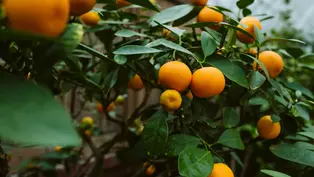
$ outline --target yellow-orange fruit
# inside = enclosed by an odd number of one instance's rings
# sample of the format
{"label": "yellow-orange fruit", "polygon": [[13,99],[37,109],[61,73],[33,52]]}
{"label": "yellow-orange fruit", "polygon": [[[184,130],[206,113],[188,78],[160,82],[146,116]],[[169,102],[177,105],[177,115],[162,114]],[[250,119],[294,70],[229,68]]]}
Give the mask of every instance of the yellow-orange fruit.
{"label": "yellow-orange fruit", "polygon": [[209,0],[190,0],[192,4],[200,6],[206,6],[208,1]]}
{"label": "yellow-orange fruit", "polygon": [[234,175],[231,169],[226,165],[222,163],[215,163],[211,174],[207,177],[234,177]]}
{"label": "yellow-orange fruit", "polygon": [[131,3],[125,0],[116,0],[116,3],[118,7],[122,7],[129,6]]}
{"label": "yellow-orange fruit", "polygon": [[136,91],[140,90],[140,89],[144,88],[144,85],[142,80],[138,74],[137,74],[129,81],[128,86],[128,88],[132,89]]}
{"label": "yellow-orange fruit", "polygon": [[78,16],[79,16],[92,10],[96,3],[96,0],[70,0],[70,11],[71,15]]}
{"label": "yellow-orange fruit", "polygon": [[80,16],[81,21],[85,24],[91,26],[96,26],[100,20],[100,17],[98,13],[99,12],[91,11],[89,12],[88,12]]}
{"label": "yellow-orange fruit", "polygon": [[82,119],[82,123],[89,125],[93,125],[94,124],[94,120],[90,117],[87,116]]}
{"label": "yellow-orange fruit", "polygon": [[67,24],[69,13],[70,8],[68,0],[33,0],[4,0],[3,4],[10,27],[15,30],[33,34],[40,35],[48,37],[56,37],[60,35],[64,30]]}
{"label": "yellow-orange fruit", "polygon": [[[240,28],[244,30],[250,34],[255,38],[255,31],[254,26],[261,30],[262,28],[260,21],[255,17],[249,16],[247,17],[245,17],[241,20],[239,25],[237,26]],[[240,31],[237,31],[237,36],[240,41],[244,43],[252,43],[256,40],[251,37],[247,36],[247,35]]]}
{"label": "yellow-orange fruit", "polygon": [[188,66],[182,62],[178,61],[170,61],[165,64],[160,68],[158,77],[158,81],[160,85],[167,88],[174,89],[180,92],[185,90],[186,89],[187,89],[191,82],[192,76],[192,74]]}
{"label": "yellow-orange fruit", "polygon": [[273,122],[270,115],[269,115],[262,117],[258,122],[257,127],[260,138],[261,136],[264,139],[274,139],[278,137],[280,133],[281,129],[281,126],[279,122],[273,123]]}
{"label": "yellow-orange fruit", "polygon": [[61,152],[62,150],[62,146],[56,146],[55,149],[56,152]]}
{"label": "yellow-orange fruit", "polygon": [[187,98],[189,98],[191,101],[193,99],[193,95],[190,89],[186,94]]}
{"label": "yellow-orange fruit", "polygon": [[155,165],[150,165],[146,170],[146,175],[150,176],[154,174],[156,170],[157,169],[153,166]]}
{"label": "yellow-orange fruit", "polygon": [[[216,22],[218,23],[223,22],[224,17],[223,14],[217,11],[212,9],[213,7],[210,8],[206,6],[199,12],[197,19],[198,22]],[[215,30],[219,29],[219,26],[217,25],[213,25],[215,26],[209,26],[210,28]]]}
{"label": "yellow-orange fruit", "polygon": [[174,111],[180,108],[180,107],[182,103],[182,98],[179,92],[175,90],[167,90],[163,92],[160,97],[160,103],[163,107],[165,110],[170,111]]}
{"label": "yellow-orange fruit", "polygon": [[[97,102],[96,107],[98,111],[99,112],[103,113],[104,111],[103,105],[101,103]],[[115,104],[113,103],[111,103],[107,106],[106,111],[107,112],[109,112],[115,109]]]}
{"label": "yellow-orange fruit", "polygon": [[114,110],[115,108],[115,104],[114,103],[110,103],[106,109],[107,112],[110,112]]}
{"label": "yellow-orange fruit", "polygon": [[[268,72],[270,77],[273,78],[277,77],[282,71],[284,67],[284,63],[282,57],[278,54],[276,52],[270,51],[265,51],[260,53],[258,58],[261,63],[265,66]],[[254,60],[253,64],[253,68],[254,70],[261,69],[259,65],[259,67],[257,67],[257,64]]]}
{"label": "yellow-orange fruit", "polygon": [[84,132],[87,137],[91,137],[93,134],[94,133],[90,130],[85,130],[85,132]]}
{"label": "yellow-orange fruit", "polygon": [[202,98],[206,98],[214,96],[219,94],[224,90],[225,86],[225,78],[222,72],[218,69],[214,67],[203,67],[203,68],[196,70],[193,74],[192,81],[190,87],[192,93],[198,97]]}

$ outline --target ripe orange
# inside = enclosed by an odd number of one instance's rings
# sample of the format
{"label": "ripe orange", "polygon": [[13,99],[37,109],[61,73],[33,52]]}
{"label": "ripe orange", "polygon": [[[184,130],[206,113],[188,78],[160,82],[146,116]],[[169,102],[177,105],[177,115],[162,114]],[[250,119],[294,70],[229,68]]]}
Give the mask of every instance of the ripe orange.
{"label": "ripe orange", "polygon": [[191,82],[192,76],[192,74],[188,66],[182,62],[178,61],[170,61],[165,64],[160,68],[158,78],[158,83],[164,87],[172,89],[174,89],[180,92],[185,90],[186,89],[187,89]]}
{"label": "ripe orange", "polygon": [[[103,113],[104,111],[103,105],[101,103],[97,102],[96,107],[98,111],[99,112]],[[114,110],[115,106],[114,102],[113,104],[112,102],[111,105],[110,103],[106,109],[106,112],[110,112],[110,111]]]}
{"label": "ripe orange", "polygon": [[125,0],[117,0],[115,1],[118,7],[122,7],[129,6],[131,3]]}
{"label": "ripe orange", "polygon": [[129,88],[134,90],[137,91],[142,89],[143,87],[144,89],[144,85],[142,81],[142,80],[138,74],[137,74],[129,81],[128,86]]}
{"label": "ripe orange", "polygon": [[192,4],[202,6],[206,6],[208,1],[209,0],[190,0]]}
{"label": "ripe orange", "polygon": [[[241,20],[239,25],[237,26],[240,28],[244,30],[250,34],[255,38],[255,33],[254,26],[257,26],[261,31],[262,27],[260,21],[255,17],[249,16],[247,17],[245,17]],[[240,41],[244,43],[252,43],[256,40],[239,31],[237,31],[237,36]],[[244,26],[240,25],[243,24]]]}
{"label": "ripe orange", "polygon": [[[198,22],[216,22],[218,23],[223,22],[224,18],[223,14],[206,6],[206,7],[203,8],[199,13],[197,19]],[[220,27],[217,25],[213,25],[215,26],[210,26],[211,29],[217,30]]]}
{"label": "ripe orange", "polygon": [[114,110],[115,108],[115,104],[114,103],[110,103],[106,109],[107,112],[110,112]]}
{"label": "ripe orange", "polygon": [[192,93],[198,97],[202,98],[206,98],[214,96],[219,94],[224,90],[225,86],[225,78],[222,72],[218,69],[214,67],[205,67],[195,71],[193,74],[192,81],[190,86]]}
{"label": "ripe orange", "polygon": [[193,95],[191,91],[192,90],[189,90],[186,95],[188,99],[189,98],[191,101],[193,99]]}
{"label": "ripe orange", "polygon": [[85,24],[91,26],[96,26],[100,20],[100,17],[98,13],[99,12],[91,11],[89,12],[88,12],[80,16],[81,21]]}
{"label": "ripe orange", "polygon": [[94,120],[90,117],[87,116],[83,118],[82,121],[83,124],[92,125],[94,124]]}
{"label": "ripe orange", "polygon": [[85,130],[84,134],[88,137],[91,137],[93,134],[94,133],[90,130]]}
{"label": "ripe orange", "polygon": [[56,152],[61,152],[62,150],[62,146],[56,146],[55,149]]}
{"label": "ripe orange", "polygon": [[258,122],[257,127],[259,135],[264,139],[274,139],[278,137],[280,133],[281,129],[281,126],[279,122],[273,123],[273,122],[270,115],[269,115],[262,117]]}
{"label": "ripe orange", "polygon": [[150,176],[154,174],[156,170],[157,169],[153,166],[155,165],[150,165],[146,170],[146,175]]}
{"label": "ripe orange", "polygon": [[160,97],[160,103],[163,107],[165,110],[170,111],[174,111],[180,108],[182,102],[182,98],[179,92],[175,90],[167,90],[163,92]]}
{"label": "ripe orange", "polygon": [[215,163],[211,174],[207,177],[234,177],[234,175],[231,169],[226,165],[222,163]]}
{"label": "ripe orange", "polygon": [[68,19],[69,15],[69,0],[45,0],[43,3],[43,0],[4,0],[3,3],[10,26],[15,30],[44,36],[49,37],[56,37],[60,35],[64,30],[67,24]]}
{"label": "ripe orange", "polygon": [[96,3],[96,0],[70,0],[70,11],[71,15],[78,16],[79,16],[92,10]]}
{"label": "ripe orange", "polygon": [[244,53],[253,55],[254,56],[258,55],[257,54],[257,50],[254,48],[249,48],[249,50],[245,50]]}
{"label": "ripe orange", "polygon": [[[284,64],[283,60],[281,56],[275,52],[271,51],[265,51],[260,53],[258,59],[263,63],[267,70],[271,78],[275,78],[276,77],[282,72],[284,65]],[[254,60],[253,65],[253,69],[256,70],[257,70],[257,64]],[[261,69],[259,65],[259,70]]]}

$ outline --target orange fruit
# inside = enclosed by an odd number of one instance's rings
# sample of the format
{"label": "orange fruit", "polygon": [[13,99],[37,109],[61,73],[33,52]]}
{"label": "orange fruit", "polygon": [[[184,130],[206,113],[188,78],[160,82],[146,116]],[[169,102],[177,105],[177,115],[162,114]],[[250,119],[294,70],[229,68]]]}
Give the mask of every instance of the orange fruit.
{"label": "orange fruit", "polygon": [[128,86],[129,88],[134,90],[137,91],[143,88],[144,88],[144,84],[143,84],[142,80],[138,74],[137,74],[129,81]]}
{"label": "orange fruit", "polygon": [[178,61],[170,61],[163,65],[162,66],[159,71],[158,80],[159,84],[167,88],[174,89],[180,92],[185,90],[186,89],[187,89],[191,82],[192,76],[192,74],[188,66],[182,62]]}
{"label": "orange fruit", "polygon": [[[244,30],[250,34],[255,38],[255,31],[254,26],[258,26],[256,27],[261,30],[262,28],[260,21],[255,17],[249,16],[247,17],[245,17],[241,20],[239,25],[237,26],[240,28]],[[237,31],[237,36],[240,41],[244,43],[252,43],[256,40],[248,36],[240,31]],[[243,25],[243,26],[241,25],[242,23]]]}
{"label": "orange fruit", "polygon": [[211,173],[208,177],[234,177],[234,175],[231,169],[226,165],[222,163],[215,163],[213,169]]}
{"label": "orange fruit", "polygon": [[146,175],[150,176],[154,174],[156,170],[157,169],[153,166],[155,165],[150,165],[146,170]]}
{"label": "orange fruit", "polygon": [[[273,78],[277,77],[282,71],[284,66],[284,64],[283,60],[281,56],[275,52],[271,51],[265,51],[260,53],[258,58],[264,65],[268,72],[270,77]],[[257,64],[254,60],[253,65],[253,69],[256,70],[257,70]],[[258,67],[259,71],[261,69],[260,66]]]}
{"label": "orange fruit", "polygon": [[278,137],[280,133],[281,129],[281,126],[279,122],[273,123],[273,122],[270,115],[269,115],[262,117],[258,122],[257,127],[260,138],[261,136],[264,139],[274,139]]}
{"label": "orange fruit", "polygon": [[131,3],[125,0],[117,0],[115,1],[118,7],[122,7],[129,6]]}
{"label": "orange fruit", "polygon": [[182,98],[179,92],[175,90],[167,90],[163,92],[160,97],[160,103],[163,107],[165,110],[170,111],[174,111],[180,108],[182,102]]}
{"label": "orange fruit", "polygon": [[[104,111],[103,105],[101,103],[97,102],[96,107],[98,111],[99,112],[103,113]],[[107,112],[109,112],[113,110],[114,110],[115,106],[115,104],[114,103],[110,103],[106,109]]]}
{"label": "orange fruit", "polygon": [[49,37],[56,37],[60,35],[64,30],[67,24],[69,15],[69,0],[44,0],[46,1],[40,0],[4,0],[3,3],[10,27],[15,30],[44,36]]}
{"label": "orange fruit", "polygon": [[202,98],[206,98],[214,96],[219,94],[224,90],[225,86],[225,78],[222,72],[218,69],[214,67],[203,67],[203,68],[196,70],[193,74],[192,81],[190,87],[192,93],[198,97]]}
{"label": "orange fruit", "polygon": [[62,146],[56,146],[55,149],[56,152],[61,152],[62,150]]}
{"label": "orange fruit", "polygon": [[190,0],[192,4],[200,6],[206,6],[208,1],[209,0]]}
{"label": "orange fruit", "polygon": [[[198,22],[216,22],[218,23],[223,22],[224,18],[223,14],[217,11],[212,9],[213,7],[212,8],[205,6],[199,13],[197,19]],[[211,29],[217,30],[220,27],[217,25],[213,25],[215,26],[210,26]]]}
{"label": "orange fruit", "polygon": [[190,89],[186,94],[186,97],[190,99],[191,101],[193,99],[193,95]]}
{"label": "orange fruit", "polygon": [[115,108],[115,104],[114,103],[110,103],[106,109],[107,112],[110,112],[114,110]]}
{"label": "orange fruit", "polygon": [[93,133],[91,130],[85,130],[84,134],[88,137],[91,137]]}
{"label": "orange fruit", "polygon": [[71,15],[75,16],[79,16],[92,10],[96,3],[96,0],[70,0],[70,11]]}
{"label": "orange fruit", "polygon": [[82,121],[83,124],[92,125],[94,124],[94,120],[90,117],[87,116],[83,118]]}
{"label": "orange fruit", "polygon": [[258,55],[257,54],[257,50],[253,48],[249,48],[249,49],[248,53],[254,56]]}
{"label": "orange fruit", "polygon": [[89,12],[88,12],[80,16],[81,21],[85,24],[91,26],[96,26],[100,20],[100,17],[98,13],[99,12],[91,11]]}

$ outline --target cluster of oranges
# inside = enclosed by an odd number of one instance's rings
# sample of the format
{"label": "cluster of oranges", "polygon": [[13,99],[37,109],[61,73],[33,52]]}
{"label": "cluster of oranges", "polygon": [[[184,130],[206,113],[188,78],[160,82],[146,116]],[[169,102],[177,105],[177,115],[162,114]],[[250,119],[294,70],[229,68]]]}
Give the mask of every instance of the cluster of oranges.
{"label": "cluster of oranges", "polygon": [[225,86],[225,80],[224,76],[220,70],[216,68],[212,67],[204,67],[195,71],[193,74],[188,66],[184,63],[180,61],[170,61],[165,64],[160,68],[158,77],[158,81],[160,85],[168,89],[160,95],[160,103],[166,110],[170,111],[174,111],[181,107],[182,100],[180,92],[184,92],[189,86],[191,91],[187,92],[187,97],[191,98],[195,95],[200,98],[208,98],[220,94],[224,90]]}

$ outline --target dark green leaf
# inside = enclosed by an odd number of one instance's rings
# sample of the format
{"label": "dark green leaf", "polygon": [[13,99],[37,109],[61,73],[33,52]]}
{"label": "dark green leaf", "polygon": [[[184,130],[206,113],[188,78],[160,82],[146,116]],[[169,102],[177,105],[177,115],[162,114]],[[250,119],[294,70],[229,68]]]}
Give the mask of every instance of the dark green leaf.
{"label": "dark green leaf", "polygon": [[172,49],[175,50],[188,54],[194,57],[196,56],[191,52],[179,45],[170,41],[163,39],[159,39],[157,40],[156,40],[146,45],[148,47],[155,47],[161,45],[163,45],[164,46]]}
{"label": "dark green leaf", "polygon": [[208,60],[205,62],[217,68],[229,79],[246,88],[250,87],[249,86],[248,81],[246,75],[244,71],[241,67],[227,59],[219,55],[214,55],[216,56],[208,57]]}
{"label": "dark green leaf", "polygon": [[147,154],[154,157],[158,156],[164,152],[168,138],[168,127],[166,119],[165,112],[161,111],[159,111],[153,115],[147,122],[142,133],[142,141],[146,150],[147,150]]}
{"label": "dark green leaf", "polygon": [[314,139],[314,132],[298,132],[297,134],[304,136],[309,138]]}
{"label": "dark green leaf", "polygon": [[173,33],[180,37],[184,34],[185,30],[183,30],[179,28],[174,27],[167,25],[162,24],[158,22],[155,23],[157,23],[161,26],[165,28],[166,29],[167,29]]}
{"label": "dark green leaf", "polygon": [[270,107],[270,105],[267,99],[260,97],[253,97],[255,98],[251,98],[248,103],[250,105],[254,105],[261,106],[260,108],[260,112],[263,112],[269,109]]}
{"label": "dark green leaf", "polygon": [[235,161],[243,168],[244,165],[240,158],[235,152],[231,152],[230,154]]}
{"label": "dark green leaf", "polygon": [[273,123],[280,122],[281,119],[278,115],[272,114],[271,117]]}
{"label": "dark green leaf", "polygon": [[150,9],[155,11],[159,11],[159,9],[153,4],[148,0],[127,0],[130,2],[133,4],[134,4]]}
{"label": "dark green leaf", "polygon": [[122,37],[127,37],[125,38],[136,36],[146,37],[148,35],[142,34],[131,30],[125,29],[123,29],[118,31],[114,34],[117,36]]}
{"label": "dark green leaf", "polygon": [[152,48],[147,47],[138,45],[128,45],[124,46],[114,51],[113,53],[117,55],[130,55],[141,54],[158,53],[162,51],[160,50],[159,50]]}
{"label": "dark green leaf", "polygon": [[258,71],[252,71],[249,76],[249,80],[250,88],[253,90],[255,90],[262,86],[263,84],[266,80],[266,78]]}
{"label": "dark green leaf", "polygon": [[55,152],[49,152],[42,155],[41,158],[48,159],[65,159],[71,157],[71,154],[67,152],[59,152],[53,151]]}
{"label": "dark green leaf", "polygon": [[167,146],[167,150],[166,153],[171,156],[177,156],[186,148],[196,148],[200,142],[200,139],[196,137],[188,135],[180,134],[176,134],[178,135],[173,135],[169,137]]}
{"label": "dark green leaf", "polygon": [[62,146],[76,146],[80,145],[81,141],[74,128],[71,117],[69,115],[61,105],[54,99],[52,94],[45,89],[38,86],[31,82],[16,78],[15,77],[1,74],[0,77],[0,111],[3,117],[0,120],[0,139],[9,141],[23,145],[55,146],[61,145]]}
{"label": "dark green leaf", "polygon": [[254,3],[254,0],[240,0],[236,3],[237,5],[240,9],[243,9],[250,5]]}
{"label": "dark green leaf", "polygon": [[127,61],[127,57],[123,55],[115,55],[114,57],[114,61],[118,64],[122,65],[126,63]]}
{"label": "dark green leaf", "polygon": [[299,104],[294,105],[291,110],[292,114],[296,117],[300,117],[307,121],[310,120],[310,117],[308,109],[302,105],[298,103]]}
{"label": "dark green leaf", "polygon": [[294,147],[295,146],[306,149],[314,151],[314,145],[310,143],[301,141],[294,143]]}
{"label": "dark green leaf", "polygon": [[210,34],[213,39],[215,39],[216,43],[219,44],[220,44],[222,36],[222,34],[218,32],[207,27],[205,27],[205,30]]}
{"label": "dark green leaf", "polygon": [[114,70],[109,73],[106,77],[104,81],[104,87],[103,91],[104,90],[106,94],[108,94],[111,88],[112,89],[114,87],[117,82],[118,75],[119,71],[119,68],[118,68]]}
{"label": "dark green leaf", "polygon": [[291,83],[285,82],[283,82],[285,86],[296,91],[298,90],[304,94],[305,95],[312,99],[314,99],[314,96],[312,92],[311,91],[300,84],[296,82]]}
{"label": "dark green leaf", "polygon": [[212,55],[215,51],[218,45],[217,44],[215,41],[207,32],[203,31],[201,34],[201,40],[202,48],[204,56],[205,57]]}
{"label": "dark green leaf", "polygon": [[226,129],[219,138],[218,142],[217,143],[224,145],[228,147],[237,149],[244,150],[244,148],[245,148],[240,135],[238,131],[234,129]]}
{"label": "dark green leaf", "polygon": [[275,177],[290,177],[290,176],[277,171],[263,169],[262,171],[261,169],[261,172],[270,176]]}
{"label": "dark green leaf", "polygon": [[189,4],[184,4],[182,5],[174,6],[170,8],[168,8],[153,16],[151,20],[152,20],[152,26],[157,26],[158,24],[153,21],[156,21],[162,24],[174,21],[188,14],[193,10],[193,6]]}
{"label": "dark green leaf", "polygon": [[187,148],[181,152],[178,161],[178,169],[181,176],[188,177],[207,177],[212,171],[214,163],[213,160],[211,153],[202,149],[194,148]]}
{"label": "dark green leaf", "polygon": [[252,11],[250,9],[246,8],[244,8],[242,12],[243,16],[244,17],[248,16],[252,14]]}
{"label": "dark green leaf", "polygon": [[299,61],[299,65],[302,67],[314,70],[314,54],[307,54],[300,56],[298,60]]}
{"label": "dark green leaf", "polygon": [[236,126],[240,122],[240,118],[238,114],[234,108],[233,108],[228,107],[223,109],[223,123],[226,128],[231,128]]}
{"label": "dark green leaf", "polygon": [[274,145],[270,147],[270,151],[275,155],[280,158],[290,161],[305,165],[309,166],[314,167],[314,152],[303,148],[292,145],[286,144],[281,144],[277,145]]}
{"label": "dark green leaf", "polygon": [[302,44],[306,44],[305,42],[295,39],[291,39],[277,38],[271,38],[267,39],[260,44],[262,46],[266,44],[266,43],[273,42],[286,42],[284,43],[289,42]]}

